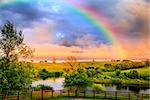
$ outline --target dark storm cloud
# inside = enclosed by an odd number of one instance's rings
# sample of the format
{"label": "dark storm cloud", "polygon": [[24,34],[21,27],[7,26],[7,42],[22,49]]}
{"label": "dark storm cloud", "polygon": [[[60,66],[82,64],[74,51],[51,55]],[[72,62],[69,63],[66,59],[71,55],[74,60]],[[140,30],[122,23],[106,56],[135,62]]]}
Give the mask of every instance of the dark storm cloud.
{"label": "dark storm cloud", "polygon": [[43,11],[40,10],[36,4],[34,5],[29,3],[25,3],[21,2],[23,3],[13,3],[9,4],[9,3],[2,6],[4,7],[0,7],[0,19],[3,23],[7,20],[9,20],[13,22],[17,25],[19,25],[23,27],[31,27],[35,21],[36,22],[41,21],[42,18],[48,15],[47,14],[47,13]]}

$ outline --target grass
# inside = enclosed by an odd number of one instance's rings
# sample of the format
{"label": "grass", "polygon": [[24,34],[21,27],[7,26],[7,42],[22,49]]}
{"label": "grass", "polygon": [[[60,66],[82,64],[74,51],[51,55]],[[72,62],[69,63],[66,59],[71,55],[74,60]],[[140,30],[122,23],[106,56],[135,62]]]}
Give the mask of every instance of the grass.
{"label": "grass", "polygon": [[[69,68],[69,66],[67,66],[63,63],[54,63],[56,64],[50,63],[44,63],[46,62],[39,63],[33,62],[33,64],[35,68],[38,71],[44,68],[50,72],[63,71],[64,71],[65,68]],[[146,80],[134,79],[123,79],[122,82],[124,84],[146,84],[146,85],[150,83]],[[150,68],[148,67],[145,67],[141,68],[131,69],[125,70],[121,70],[121,73],[128,72],[130,72],[132,70],[137,70],[140,74],[149,73],[150,73]],[[94,65],[95,67],[104,68],[104,64],[107,64],[105,63],[109,64],[114,65],[118,63],[121,63],[119,62],[112,62],[106,61],[102,61],[100,62],[94,62]],[[98,78],[97,82],[99,83],[103,82],[101,83],[112,83],[111,79],[103,79],[99,80]],[[92,64],[92,62],[80,62],[84,67],[91,66]],[[101,73],[105,76],[111,76],[115,73],[113,72],[103,72]]]}
{"label": "grass", "polygon": [[124,72],[130,72],[132,70],[136,70],[141,74],[146,73],[150,73],[150,67],[146,66],[148,67],[138,68],[134,69],[124,70],[120,71],[123,73]]}
{"label": "grass", "polygon": [[[52,72],[55,71],[63,71],[64,68],[69,68],[69,66],[67,66],[63,63],[54,63],[56,64],[43,62],[42,63],[32,62],[32,63],[37,70],[43,69],[43,68],[47,69],[47,70]],[[113,62],[105,61],[101,61],[99,62],[94,62],[94,64],[91,62],[80,62],[80,64],[81,64],[85,67],[91,66],[93,64],[95,67],[104,68],[104,64],[107,64],[105,63],[114,65],[120,62]]]}
{"label": "grass", "polygon": [[35,63],[34,61],[33,66],[34,64],[35,69],[40,70],[44,68],[48,70],[49,71],[53,72],[58,71],[63,71],[64,68],[66,68],[66,65],[65,67],[63,63],[58,63],[54,64],[50,63],[43,63],[45,62],[41,63]]}

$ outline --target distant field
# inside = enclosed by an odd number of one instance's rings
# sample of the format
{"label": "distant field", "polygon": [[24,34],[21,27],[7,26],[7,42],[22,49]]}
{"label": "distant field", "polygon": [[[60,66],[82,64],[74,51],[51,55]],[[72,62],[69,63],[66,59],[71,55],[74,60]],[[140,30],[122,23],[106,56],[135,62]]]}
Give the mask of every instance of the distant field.
{"label": "distant field", "polygon": [[[70,67],[65,65],[67,64],[62,63],[54,63],[56,64],[51,63],[47,63],[43,62],[41,63],[33,62],[33,64],[37,70],[43,69],[44,68],[48,70],[49,71],[63,71],[64,68],[68,68]],[[91,62],[78,62],[83,65],[81,66],[88,67],[94,65],[96,67],[101,67],[101,68],[105,66],[103,65],[107,63],[108,64],[109,63],[113,65],[119,62],[112,62],[104,61],[102,62],[93,62],[95,63]]]}
{"label": "distant field", "polygon": [[[64,68],[68,68],[70,67],[63,63],[54,63],[56,64],[50,63],[43,63],[45,62],[39,63],[33,62],[34,67],[38,70],[45,68],[46,69],[49,71],[55,71],[53,72],[58,71],[63,71]],[[91,62],[78,62],[83,65],[81,66],[88,67],[94,65],[96,67],[103,68],[104,66],[104,64],[107,64],[105,63],[114,65],[120,62],[111,62],[107,61],[103,61],[101,62],[93,62],[95,63]],[[150,74],[150,68],[149,67],[146,67],[142,68],[137,68],[133,70],[136,70],[140,73],[144,73],[149,72]],[[134,69],[130,69],[128,70],[123,70],[120,72],[128,72]]]}
{"label": "distant field", "polygon": [[123,72],[130,72],[132,70],[136,70],[140,73],[142,74],[143,73],[150,73],[150,67],[142,67],[144,68],[139,68],[126,70],[120,71]]}
{"label": "distant field", "polygon": [[44,63],[33,63],[34,67],[38,70],[45,68],[46,69],[49,71],[63,71],[64,68],[66,68],[63,63],[58,63],[54,64],[50,63],[46,63],[42,62]]}

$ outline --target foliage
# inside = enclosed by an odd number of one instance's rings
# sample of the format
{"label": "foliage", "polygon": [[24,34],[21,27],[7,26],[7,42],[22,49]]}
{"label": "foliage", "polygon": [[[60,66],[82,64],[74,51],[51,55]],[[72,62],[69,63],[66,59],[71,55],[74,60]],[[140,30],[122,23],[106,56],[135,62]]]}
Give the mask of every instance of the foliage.
{"label": "foliage", "polygon": [[104,66],[107,70],[108,69],[114,70],[114,66],[111,64],[106,64],[108,63],[104,64]]}
{"label": "foliage", "polygon": [[63,74],[63,72],[50,72],[45,69],[43,69],[39,71],[39,77],[44,80],[51,77],[61,77]]}
{"label": "foliage", "polygon": [[149,72],[145,72],[145,73],[139,75],[139,78],[146,80],[150,80],[150,76]]}
{"label": "foliage", "polygon": [[45,85],[41,84],[39,85],[38,85],[34,87],[31,88],[34,90],[52,90],[52,87],[50,86]]}
{"label": "foliage", "polygon": [[115,70],[117,69],[124,70],[136,68],[140,68],[145,67],[145,64],[142,62],[138,62],[128,61],[124,61],[120,63],[119,63],[114,66]]}
{"label": "foliage", "polygon": [[115,72],[115,76],[119,77],[121,72],[120,69],[117,69]]}
{"label": "foliage", "polygon": [[0,60],[0,67],[1,65],[0,70],[0,90],[21,90],[25,88],[28,88],[32,82],[32,80],[34,76],[34,70],[32,64],[28,62],[22,62],[24,61],[20,62],[19,61],[7,63],[6,64],[7,60],[3,58],[1,59]]}
{"label": "foliage", "polygon": [[100,84],[94,84],[96,83],[92,84],[92,86],[91,87],[96,90],[100,91],[104,91],[105,90],[103,86]]}
{"label": "foliage", "polygon": [[49,76],[48,77],[49,73],[46,69],[41,69],[43,70],[39,71],[39,77],[44,80],[48,78]]}
{"label": "foliage", "polygon": [[121,80],[118,78],[112,78],[112,84],[121,84]]}
{"label": "foliage", "polygon": [[97,69],[87,69],[86,73],[90,79],[91,77],[92,79],[100,74],[101,74],[101,70]]}
{"label": "foliage", "polygon": [[134,70],[131,70],[129,73],[125,72],[124,75],[129,78],[134,79],[138,79],[139,78],[139,74],[138,71]]}
{"label": "foliage", "polygon": [[[18,61],[18,57],[25,57],[32,56],[32,50],[27,46],[23,43],[24,37],[23,39],[22,31],[20,31],[18,32],[15,27],[12,23],[8,21],[8,22],[5,23],[3,27],[0,28],[0,49],[1,53],[0,60],[0,89],[1,91],[6,90],[21,90],[25,88],[28,88],[30,85],[34,76],[34,70],[32,64],[28,62]],[[6,95],[6,93],[2,93],[5,95]]]}
{"label": "foliage", "polygon": [[64,86],[65,87],[87,87],[89,84],[90,83],[88,77],[83,68],[79,68],[75,74],[66,75],[65,77]]}
{"label": "foliage", "polygon": [[32,55],[32,51],[28,46],[23,43],[24,37],[23,39],[22,31],[20,31],[18,32],[15,27],[11,22],[7,21],[5,24],[0,30],[1,37],[0,38],[0,48],[2,52],[1,54],[9,60],[11,61],[17,59],[18,55],[20,58],[20,56],[25,57],[30,56]]}
{"label": "foliage", "polygon": [[66,73],[67,74],[75,74],[78,66],[80,66],[78,62],[77,63],[77,59],[73,56],[69,56],[71,57],[67,57],[67,59],[65,63],[64,62],[64,66],[67,68],[64,68],[64,70]]}

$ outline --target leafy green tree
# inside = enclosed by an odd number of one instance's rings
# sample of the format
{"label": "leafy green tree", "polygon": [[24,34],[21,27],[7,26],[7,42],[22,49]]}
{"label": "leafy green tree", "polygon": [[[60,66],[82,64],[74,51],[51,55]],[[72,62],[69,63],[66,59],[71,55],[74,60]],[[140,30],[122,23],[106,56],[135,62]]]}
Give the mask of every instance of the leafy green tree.
{"label": "leafy green tree", "polygon": [[92,84],[92,86],[91,87],[95,90],[100,91],[104,91],[105,90],[103,86],[100,84],[94,84],[96,83]]}
{"label": "leafy green tree", "polygon": [[92,79],[95,77],[96,77],[100,74],[102,74],[100,69],[87,69],[86,74],[87,72],[88,77]]}
{"label": "leafy green tree", "polygon": [[[86,88],[89,84],[90,86],[90,82],[88,77],[85,71],[82,67],[79,67],[76,72],[76,73],[67,74],[65,77],[64,86],[65,87],[67,87],[71,89],[72,88],[77,90],[81,88]],[[76,91],[76,95],[77,97],[77,93]]]}
{"label": "leafy green tree", "polygon": [[44,80],[48,78],[49,76],[49,72],[45,69],[43,69],[39,71],[39,77]]}
{"label": "leafy green tree", "polygon": [[115,76],[119,77],[121,73],[120,69],[117,69],[115,72]]}
{"label": "leafy green tree", "polygon": [[32,56],[32,50],[28,46],[23,43],[24,38],[22,34],[22,31],[18,31],[12,23],[8,21],[0,29],[0,91],[4,91],[2,93],[4,96],[4,100],[7,94],[8,93],[4,90],[14,91],[12,90],[21,90],[25,88],[28,88],[32,81],[32,79],[34,76],[34,70],[32,64],[28,62],[19,61],[18,58],[21,57],[25,57]]}

